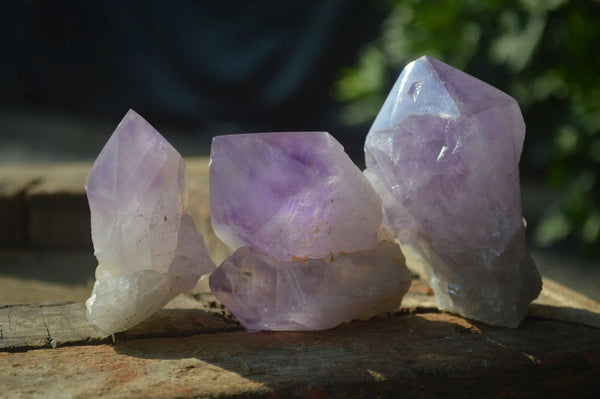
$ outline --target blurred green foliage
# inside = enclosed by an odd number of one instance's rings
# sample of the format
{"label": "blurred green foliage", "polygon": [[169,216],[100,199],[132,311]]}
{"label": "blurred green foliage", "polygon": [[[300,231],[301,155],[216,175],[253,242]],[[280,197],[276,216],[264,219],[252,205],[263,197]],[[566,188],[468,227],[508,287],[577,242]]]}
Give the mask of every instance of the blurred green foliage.
{"label": "blurred green foliage", "polygon": [[347,125],[367,125],[371,123],[398,75],[406,64],[424,54],[434,56],[487,82],[512,95],[520,103],[527,125],[527,136],[520,170],[525,181],[542,180],[558,194],[542,200],[544,207],[541,218],[534,227],[535,244],[544,246],[566,241],[579,243],[587,252],[598,254],[600,250],[600,1],[536,0],[441,0],[437,1],[397,0],[377,3],[387,11],[378,38],[363,48],[358,65],[343,70],[336,84],[335,98],[343,103],[342,122]]}

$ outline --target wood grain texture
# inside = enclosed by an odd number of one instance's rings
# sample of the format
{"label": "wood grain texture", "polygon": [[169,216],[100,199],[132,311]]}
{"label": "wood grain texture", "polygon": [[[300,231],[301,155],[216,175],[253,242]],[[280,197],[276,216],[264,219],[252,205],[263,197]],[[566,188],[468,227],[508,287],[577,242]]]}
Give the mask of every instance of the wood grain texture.
{"label": "wood grain texture", "polygon": [[25,164],[3,165],[0,169],[0,187],[10,188],[5,190],[0,190],[0,204],[4,203],[9,206],[7,212],[2,212],[0,207],[0,225],[5,224],[5,219],[10,222],[10,236],[5,238],[0,237],[0,246],[14,246],[36,248],[51,248],[64,249],[91,248],[89,221],[89,210],[85,196],[84,185],[91,163],[87,162],[71,162],[33,165]]}
{"label": "wood grain texture", "polygon": [[[0,351],[23,351],[42,348],[52,348],[76,345],[89,345],[111,342],[111,338],[98,334],[85,317],[85,304],[80,302],[67,302],[65,303],[31,304],[0,306]],[[125,332],[115,335],[119,341],[151,337],[174,337],[205,333],[214,333],[241,329],[240,325],[209,295],[204,296],[199,300],[181,294],[164,308],[139,325]]]}
{"label": "wood grain texture", "polygon": [[[0,306],[0,350],[21,351],[37,348],[45,348],[104,342],[109,342],[106,338],[95,332],[85,317],[85,304],[81,302],[57,302],[59,303],[7,305]],[[129,331],[117,334],[119,341],[145,337],[165,337],[186,336],[203,333],[214,333],[242,329],[233,317],[216,299],[212,294],[204,292],[200,283],[195,290],[187,294],[180,294],[163,309],[144,322]],[[576,324],[600,328],[600,305],[550,280],[544,279],[544,290],[538,299],[532,304],[528,317]],[[399,314],[424,313],[438,313],[432,291],[424,280],[416,278],[412,281],[409,291],[403,300]]]}
{"label": "wood grain texture", "polygon": [[[116,344],[95,332],[85,317],[85,306],[81,300],[7,305],[0,306],[0,398],[28,397],[263,397],[276,398],[299,397],[478,397],[600,397],[600,304],[546,278],[543,291],[519,329],[494,328],[437,310],[431,290],[423,280],[416,277],[398,312],[367,321],[349,323],[328,331],[246,333],[212,295],[206,293],[206,279],[189,294],[177,296],[167,307],[133,329],[116,335]],[[72,204],[84,201],[83,183],[89,164],[42,166],[0,170],[0,214],[20,229],[18,237],[0,237],[0,245],[15,241],[41,248],[70,248],[90,244],[68,238],[83,235],[81,228],[89,225],[89,209]],[[17,277],[27,283],[23,288],[50,282],[57,291],[68,287],[78,297],[90,289],[88,279],[95,265],[89,254],[71,258],[68,266],[60,255],[12,252],[1,253],[0,292]],[[190,193],[188,209],[206,239],[214,260],[218,263],[231,252],[216,238],[210,227],[208,201],[208,158],[187,159]],[[52,234],[55,241],[43,241],[46,234]],[[70,221],[63,222],[66,211]],[[64,201],[65,196],[76,202]]]}
{"label": "wood grain texture", "polygon": [[259,333],[233,332],[194,335],[189,337],[140,339],[122,342],[115,345],[78,346],[55,349],[0,354],[0,380],[4,382],[1,397],[238,397],[375,397],[490,396],[537,397],[545,395],[586,395],[598,392],[600,365],[600,329],[545,320],[526,320],[519,329],[492,328],[445,313],[421,313],[352,323],[330,330],[318,332]]}

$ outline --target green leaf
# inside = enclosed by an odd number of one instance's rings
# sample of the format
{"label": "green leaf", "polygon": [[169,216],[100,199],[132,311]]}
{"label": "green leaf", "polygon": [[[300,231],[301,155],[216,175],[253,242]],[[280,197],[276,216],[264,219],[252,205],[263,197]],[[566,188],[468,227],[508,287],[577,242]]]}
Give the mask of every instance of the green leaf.
{"label": "green leaf", "polygon": [[566,237],[571,232],[571,225],[567,217],[561,213],[553,213],[543,219],[536,229],[534,238],[537,245],[542,246],[548,246]]}

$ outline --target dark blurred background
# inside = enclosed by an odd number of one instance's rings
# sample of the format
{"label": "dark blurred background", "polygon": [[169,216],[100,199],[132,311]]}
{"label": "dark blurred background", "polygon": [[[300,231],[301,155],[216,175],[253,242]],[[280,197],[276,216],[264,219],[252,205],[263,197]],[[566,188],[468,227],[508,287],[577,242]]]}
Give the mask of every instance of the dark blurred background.
{"label": "dark blurred background", "polygon": [[588,265],[571,273],[596,273],[595,288],[600,280],[596,264],[600,248],[600,1],[586,0],[515,0],[279,1],[275,0],[214,2],[186,1],[152,1],[93,2],[24,0],[3,2],[0,6],[0,162],[42,162],[58,160],[93,159],[128,108],[134,108],[168,138],[183,155],[207,155],[212,135],[259,131],[325,130],[337,137],[358,164],[363,164],[362,147],[367,130],[398,74],[408,62],[425,54],[432,55],[485,81],[514,96],[521,105],[528,128],[521,166],[524,211],[529,223],[529,243],[534,248],[550,248],[543,255],[560,270],[567,270],[572,262]]}
{"label": "dark blurred background", "polygon": [[[254,1],[156,1],[90,2],[62,1],[7,1],[0,6],[0,100],[3,108],[22,107],[40,112],[53,112],[101,118],[115,125],[129,108],[133,108],[158,128],[167,126],[197,137],[205,144],[212,135],[249,131],[306,130],[330,130],[344,136],[332,94],[342,66],[356,65],[360,47],[377,37],[388,10],[383,4],[352,0],[300,1],[261,0]],[[356,156],[361,156],[362,134],[350,146]]]}

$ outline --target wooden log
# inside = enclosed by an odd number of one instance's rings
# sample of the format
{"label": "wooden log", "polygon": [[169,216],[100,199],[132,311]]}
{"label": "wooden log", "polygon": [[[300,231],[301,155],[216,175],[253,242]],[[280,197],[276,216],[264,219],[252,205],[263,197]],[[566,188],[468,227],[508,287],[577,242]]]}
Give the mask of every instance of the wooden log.
{"label": "wooden log", "polygon": [[[494,328],[453,315],[437,311],[431,290],[423,280],[415,278],[399,312],[363,322],[352,322],[328,331],[247,334],[200,283],[192,293],[179,296],[164,309],[133,329],[116,335],[117,343],[113,345],[111,338],[100,336],[86,320],[82,301],[0,306],[0,397],[291,397],[354,397],[511,396],[528,397],[551,396],[579,396],[600,397],[600,304],[545,278],[544,289],[519,329]],[[61,248],[61,241],[42,243],[43,237],[66,218],[53,206],[45,206],[53,198],[71,194],[76,201],[84,201],[83,183],[89,164],[77,168],[65,165],[70,171],[50,168],[0,170],[0,183],[11,180],[0,199],[18,199],[24,206],[15,225],[24,226],[24,241],[37,247]],[[210,230],[208,200],[208,158],[187,160],[190,180],[189,210],[207,241],[215,262],[220,262],[230,252]],[[55,281],[49,278],[63,269],[42,267],[36,254],[18,256],[31,270],[17,274],[11,266],[0,267],[0,274],[10,268],[11,278],[33,281],[43,268],[52,284],[68,282],[87,294],[86,277],[93,270],[94,262],[89,254],[71,261],[85,267],[80,276],[73,273],[73,264],[63,268],[67,274]],[[71,206],[72,210],[61,239],[66,240],[73,234],[84,235],[75,227],[75,219],[90,223],[87,209]],[[60,257],[49,257],[44,264],[61,263]],[[14,253],[5,252],[0,260],[13,259]],[[0,219],[10,213],[0,206]]]}
{"label": "wooden log", "polygon": [[[10,305],[0,306],[0,350],[21,351],[37,348],[52,347],[91,343],[106,342],[105,338],[94,331],[85,316],[85,305],[80,302]],[[194,291],[189,294],[179,295],[162,310],[138,326],[128,331],[116,335],[119,340],[128,340],[142,337],[185,336],[202,333],[211,333],[241,329],[239,325],[221,304],[209,293]],[[576,293],[550,280],[544,279],[545,285],[543,292],[531,307],[528,317],[534,319],[552,320],[600,328],[600,304]],[[419,278],[415,278],[398,311],[398,315],[418,313],[437,313],[434,297],[426,282]]]}
{"label": "wooden log", "polygon": [[25,194],[28,187],[35,183],[35,177],[27,174],[4,172],[0,176],[0,227],[0,247],[25,247],[28,243],[28,236],[27,232],[28,224],[28,213],[25,202]]}
{"label": "wooden log", "polygon": [[493,328],[448,314],[427,312],[352,323],[322,332],[267,332],[252,334],[240,331],[216,334],[197,334],[189,337],[138,339],[112,345],[76,346],[16,353],[0,353],[0,380],[3,386],[1,397],[242,397],[384,397],[493,396],[524,397],[592,395],[600,391],[600,329],[549,320],[527,319],[519,329]]}
{"label": "wooden log", "polygon": [[[209,294],[180,295],[164,309],[134,329],[117,335],[117,343],[96,333],[85,319],[83,303],[66,303],[2,306],[0,312],[0,397],[272,397],[347,397],[516,396],[520,397],[559,396],[593,396],[600,393],[600,328],[590,327],[598,323],[600,305],[551,281],[545,280],[544,291],[519,329],[495,328],[436,310],[431,291],[423,280],[415,278],[399,312],[364,322],[353,322],[328,331],[247,334]],[[577,314],[580,320],[573,319],[571,314]]]}
{"label": "wooden log", "polygon": [[[41,348],[53,348],[64,346],[96,344],[111,341],[110,337],[104,336],[95,331],[85,317],[85,304],[80,302],[68,302],[64,303],[31,304],[0,306],[0,350],[19,351]],[[188,296],[180,295],[163,309],[136,327],[116,335],[119,341],[148,337],[169,337],[186,336],[203,333],[213,333],[225,331],[240,330],[240,326],[211,295],[207,294],[196,300]]]}

